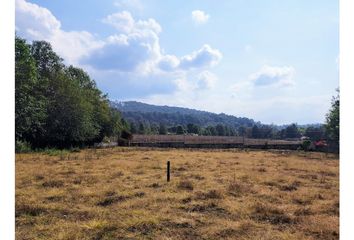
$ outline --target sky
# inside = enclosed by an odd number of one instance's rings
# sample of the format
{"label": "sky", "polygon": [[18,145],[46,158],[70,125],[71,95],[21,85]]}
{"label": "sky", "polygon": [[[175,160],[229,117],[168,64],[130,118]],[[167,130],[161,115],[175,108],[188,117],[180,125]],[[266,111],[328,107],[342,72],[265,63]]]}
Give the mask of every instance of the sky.
{"label": "sky", "polygon": [[285,124],[294,123],[302,124],[315,123],[323,123],[330,107],[331,99],[339,85],[339,3],[335,0],[266,0],[235,0],[231,1],[199,0],[181,1],[163,0],[108,0],[96,1],[40,0],[34,1],[16,0],[16,34],[29,40],[45,40],[51,43],[55,51],[64,59],[65,63],[83,68],[96,82],[98,87],[112,99],[120,101],[135,100],[152,104],[185,107],[252,118],[263,123]]}

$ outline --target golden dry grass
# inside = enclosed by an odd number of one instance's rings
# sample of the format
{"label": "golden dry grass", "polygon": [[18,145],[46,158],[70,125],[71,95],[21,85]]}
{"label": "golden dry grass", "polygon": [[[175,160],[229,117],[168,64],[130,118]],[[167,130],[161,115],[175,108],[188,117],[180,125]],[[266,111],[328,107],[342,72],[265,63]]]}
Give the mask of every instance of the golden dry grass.
{"label": "golden dry grass", "polygon": [[[62,153],[56,156],[51,156],[44,154],[16,154],[16,239],[205,239],[339,239],[339,162],[337,156],[320,153],[277,151],[207,150],[190,150],[122,148],[111,149],[85,150],[78,153]],[[171,160],[171,182],[166,182],[166,160]]]}

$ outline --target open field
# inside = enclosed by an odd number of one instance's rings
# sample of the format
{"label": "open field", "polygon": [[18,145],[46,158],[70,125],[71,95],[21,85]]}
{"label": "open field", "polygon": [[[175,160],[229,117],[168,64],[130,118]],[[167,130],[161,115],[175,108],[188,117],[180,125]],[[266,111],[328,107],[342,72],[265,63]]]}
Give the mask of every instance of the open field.
{"label": "open field", "polygon": [[[50,155],[37,153],[31,154],[16,154],[16,239],[264,239],[339,239],[339,165],[338,156],[322,153],[311,153],[284,151],[203,150],[124,148],[118,148],[87,150],[79,152],[54,152]],[[171,160],[171,182],[166,182],[166,160]]]}

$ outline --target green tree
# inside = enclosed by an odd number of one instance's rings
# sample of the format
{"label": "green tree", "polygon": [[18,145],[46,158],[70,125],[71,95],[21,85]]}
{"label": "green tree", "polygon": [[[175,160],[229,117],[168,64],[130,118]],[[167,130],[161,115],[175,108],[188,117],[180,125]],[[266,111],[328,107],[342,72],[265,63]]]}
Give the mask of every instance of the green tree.
{"label": "green tree", "polygon": [[208,125],[207,130],[210,134],[212,136],[217,136],[218,134],[218,133],[215,127],[213,126],[209,126]]}
{"label": "green tree", "polygon": [[252,132],[251,135],[252,133],[252,138],[260,138],[260,131],[257,125],[254,125],[252,128]]}
{"label": "green tree", "polygon": [[167,130],[166,125],[165,125],[162,123],[160,123],[159,128],[159,134],[162,135],[166,135],[167,134]]}
{"label": "green tree", "polygon": [[157,124],[153,123],[150,125],[150,130],[151,134],[159,134],[159,126]]}
{"label": "green tree", "polygon": [[225,126],[221,124],[217,124],[215,128],[218,136],[224,136],[226,135]]}
{"label": "green tree", "polygon": [[54,73],[59,71],[63,69],[64,68],[63,59],[58,56],[53,50],[50,43],[49,43],[45,41],[33,41],[32,45],[31,46],[31,53],[36,62],[37,70],[41,78],[50,78]]}
{"label": "green tree", "polygon": [[293,124],[288,125],[285,129],[282,129],[279,133],[280,137],[283,138],[297,138],[301,136],[301,135],[297,126],[294,122]]}
{"label": "green tree", "polygon": [[38,91],[39,85],[35,60],[32,56],[30,50],[30,45],[27,44],[25,40],[17,37],[15,39],[15,132],[16,140],[27,141],[31,142],[45,132],[44,126],[46,117],[46,102],[42,95]]}
{"label": "green tree", "polygon": [[77,145],[81,143],[93,141],[100,133],[100,126],[93,121],[93,106],[83,97],[84,93],[84,90],[80,88],[78,84],[63,73],[59,72],[57,73],[59,74],[53,75],[51,83],[52,89],[56,94],[50,97],[50,104],[48,108],[48,116],[46,125],[47,131],[47,135],[45,140],[49,145],[53,146],[66,147],[72,145]]}
{"label": "green tree", "polygon": [[189,133],[200,134],[200,127],[197,125],[192,123],[188,123],[190,124],[187,124],[187,132]]}
{"label": "green tree", "polygon": [[314,127],[310,126],[305,129],[304,135],[310,138],[311,140],[316,141],[320,140],[321,139],[325,138],[325,128],[321,126],[322,127]]}
{"label": "green tree", "polygon": [[15,100],[16,108],[15,112],[16,132],[16,140],[22,140],[30,142],[33,147],[64,147],[86,145],[101,141],[104,136],[119,136],[123,130],[128,130],[128,123],[122,119],[120,113],[116,110],[111,109],[107,97],[96,86],[95,82],[82,69],[71,66],[67,67],[63,64],[63,60],[54,52],[50,44],[44,41],[35,41],[30,45],[26,44],[25,40],[16,37],[15,42],[16,55],[15,64]]}
{"label": "green tree", "polygon": [[286,134],[287,138],[297,138],[301,136],[301,135],[298,128],[296,124],[292,123],[294,124],[292,124],[286,128]]}
{"label": "green tree", "polygon": [[340,137],[339,135],[340,133],[340,106],[339,91],[337,88],[337,96],[332,97],[331,108],[329,111],[326,116],[326,122],[325,126],[327,135],[328,135],[329,139],[336,143],[338,146]]}
{"label": "green tree", "polygon": [[141,134],[145,134],[146,133],[145,126],[142,122],[140,123],[139,124],[138,133]]}
{"label": "green tree", "polygon": [[238,127],[238,130],[237,131],[239,136],[244,136],[246,133],[246,127],[242,125],[243,126]]}
{"label": "green tree", "polygon": [[183,135],[185,133],[184,128],[180,125],[178,125],[176,129],[176,134],[179,135]]}
{"label": "green tree", "polygon": [[136,134],[138,132],[136,124],[133,122],[131,122],[130,125],[130,131],[132,134]]}
{"label": "green tree", "polygon": [[211,134],[210,130],[207,128],[203,128],[202,131],[202,135],[206,136],[210,136]]}

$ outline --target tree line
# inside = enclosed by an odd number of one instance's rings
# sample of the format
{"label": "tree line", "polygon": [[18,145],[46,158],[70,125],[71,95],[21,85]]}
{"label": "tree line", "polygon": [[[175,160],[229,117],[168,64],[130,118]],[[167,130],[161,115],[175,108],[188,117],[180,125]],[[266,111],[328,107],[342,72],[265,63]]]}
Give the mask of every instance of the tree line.
{"label": "tree line", "polygon": [[44,41],[34,41],[30,44],[16,35],[15,40],[15,131],[16,145],[27,144],[34,148],[54,147],[61,148],[84,146],[99,142],[106,136],[117,136],[129,126],[123,121],[120,112],[110,107],[107,96],[98,89],[95,82],[86,72],[79,68],[65,65],[62,58],[54,52],[50,44]]}
{"label": "tree line", "polygon": [[315,141],[327,138],[326,129],[324,125],[316,126],[300,127],[294,123],[287,126],[281,129],[277,126],[269,125],[256,124],[251,127],[245,126],[241,126],[236,129],[224,124],[218,124],[214,126],[210,125],[206,127],[191,123],[184,125],[177,125],[169,126],[162,123],[159,124],[146,122],[137,122],[131,121],[129,124],[129,131],[133,134],[157,134],[161,135],[172,134],[182,135],[185,134],[191,134],[207,136],[243,136],[248,138],[265,139],[292,139],[299,138],[302,136],[306,136]]}
{"label": "tree line", "polygon": [[299,138],[303,136],[309,137],[313,141],[317,141],[322,139],[331,140],[333,136],[328,128],[328,120],[323,124],[317,124],[299,125],[295,123],[288,125],[282,126],[270,124],[263,124],[247,118],[243,118],[222,114],[218,114],[191,109],[178,107],[158,106],[132,101],[126,102],[111,102],[111,106],[121,111],[123,116],[130,124],[130,131],[134,134],[193,134],[211,136],[244,136],[250,138],[287,139]]}

